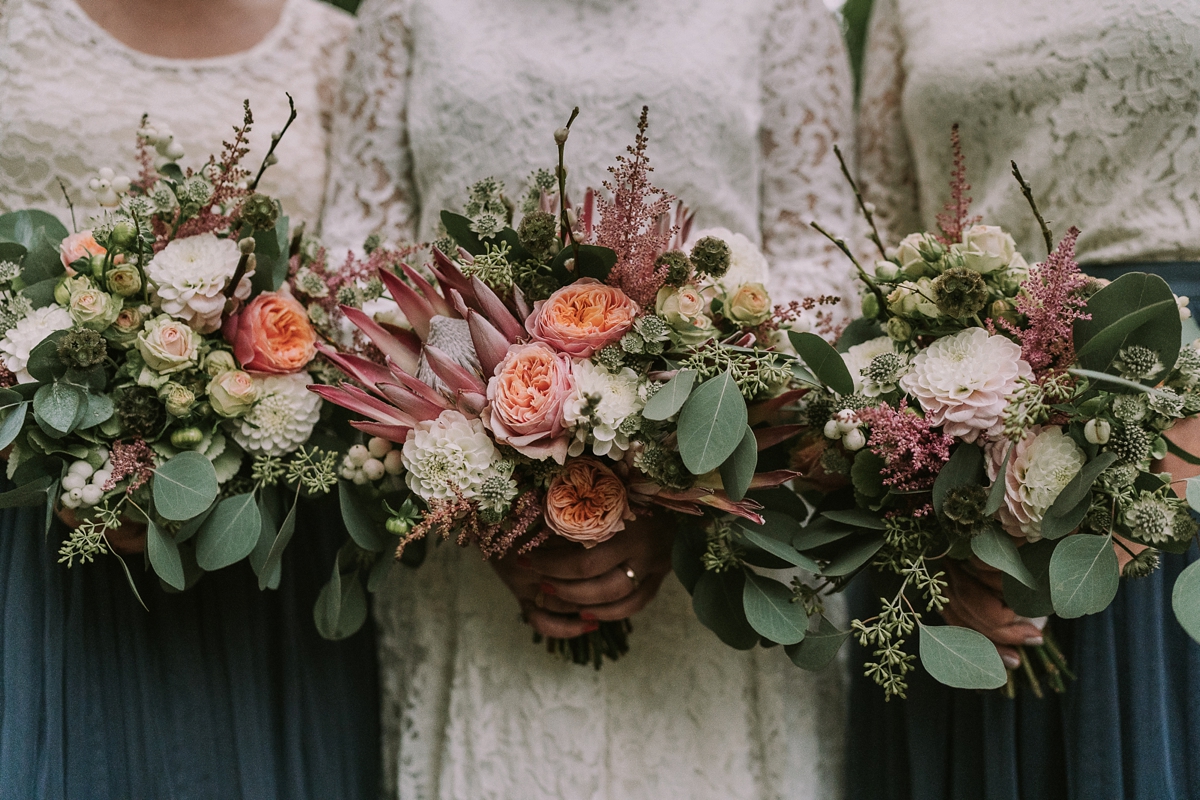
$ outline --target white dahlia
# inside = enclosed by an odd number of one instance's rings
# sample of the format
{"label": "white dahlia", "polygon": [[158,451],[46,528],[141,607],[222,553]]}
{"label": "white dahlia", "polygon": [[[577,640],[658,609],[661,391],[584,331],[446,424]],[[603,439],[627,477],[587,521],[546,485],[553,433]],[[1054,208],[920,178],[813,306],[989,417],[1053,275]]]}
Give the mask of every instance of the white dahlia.
{"label": "white dahlia", "polygon": [[321,398],[306,388],[312,380],[305,371],[296,374],[255,376],[254,381],[258,386],[259,399],[248,413],[242,417],[228,421],[229,428],[235,441],[248,453],[278,456],[290,453],[308,440],[320,415]]}
{"label": "white dahlia", "polygon": [[408,435],[401,452],[402,462],[407,471],[405,479],[410,489],[426,501],[434,499],[444,500],[460,495],[466,498],[476,497],[486,481],[497,473],[494,467],[499,455],[480,419],[469,419],[458,411],[448,410],[441,413],[437,419],[420,422]]}
{"label": "white dahlia", "polygon": [[[241,256],[237,243],[231,239],[221,239],[210,232],[172,241],[147,264],[146,273],[164,312],[187,323],[199,333],[211,333],[219,329],[226,300],[223,292],[236,271]],[[251,292],[251,270],[242,277],[235,292],[237,300],[245,300]]]}
{"label": "white dahlia", "polygon": [[910,371],[899,380],[902,389],[917,399],[934,426],[942,426],[945,433],[973,443],[981,434],[995,436],[1003,430],[1002,414],[1021,377],[1032,377],[1032,369],[1021,358],[1021,348],[1001,335],[990,335],[983,328],[970,328],[940,339],[914,357]]}
{"label": "white dahlia", "polygon": [[744,284],[756,284],[768,285],[768,262],[759,248],[745,235],[722,228],[714,228],[696,232],[690,237],[687,246],[689,253],[694,242],[706,237],[714,237],[722,240],[729,245],[731,251],[730,268],[716,283],[723,293],[731,294]]}
{"label": "white dahlia", "polygon": [[6,368],[16,376],[19,383],[29,383],[35,381],[27,370],[30,351],[54,332],[71,328],[74,324],[71,316],[67,310],[55,303],[35,310],[17,322],[15,327],[8,330],[0,341],[0,358]]}
{"label": "white dahlia", "polygon": [[572,369],[574,388],[564,403],[563,414],[565,426],[574,430],[574,437],[568,448],[568,456],[580,456],[590,442],[595,456],[608,456],[618,461],[629,447],[628,433],[622,430],[622,424],[629,418],[640,412],[645,403],[645,391],[636,372],[626,366],[615,373],[588,360],[575,360]]}
{"label": "white dahlia", "polygon": [[[1015,445],[1005,476],[1005,503],[1000,510],[1000,518],[1006,530],[1012,535],[1035,541],[1041,538],[1040,524],[1046,512],[1086,461],[1086,453],[1059,427],[1034,427]],[[995,479],[1010,443],[1005,440],[1000,440],[989,446],[988,474]]]}

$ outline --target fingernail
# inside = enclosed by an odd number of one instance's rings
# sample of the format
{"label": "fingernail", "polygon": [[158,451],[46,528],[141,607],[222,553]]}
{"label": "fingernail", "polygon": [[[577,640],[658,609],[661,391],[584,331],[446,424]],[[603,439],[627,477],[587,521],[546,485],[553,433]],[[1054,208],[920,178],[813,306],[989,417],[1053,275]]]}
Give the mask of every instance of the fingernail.
{"label": "fingernail", "polygon": [[556,588],[552,585],[546,582],[542,582],[539,587],[544,594],[548,596],[555,596],[557,592]]}
{"label": "fingernail", "polygon": [[1008,669],[1015,669],[1019,667],[1021,663],[1019,657],[1011,654],[1002,654],[1002,661]]}
{"label": "fingernail", "polygon": [[583,628],[583,633],[589,633],[597,631],[599,627],[599,622],[591,622]]}
{"label": "fingernail", "polygon": [[532,565],[532,560],[527,556],[519,556],[515,559],[515,563],[520,567],[525,568],[530,568]]}
{"label": "fingernail", "polygon": [[1044,642],[1043,637],[1041,636],[1028,637],[1023,643],[1027,646],[1041,646]]}
{"label": "fingernail", "polygon": [[579,616],[582,620],[589,621],[594,621],[598,619],[593,613],[586,611],[580,611]]}

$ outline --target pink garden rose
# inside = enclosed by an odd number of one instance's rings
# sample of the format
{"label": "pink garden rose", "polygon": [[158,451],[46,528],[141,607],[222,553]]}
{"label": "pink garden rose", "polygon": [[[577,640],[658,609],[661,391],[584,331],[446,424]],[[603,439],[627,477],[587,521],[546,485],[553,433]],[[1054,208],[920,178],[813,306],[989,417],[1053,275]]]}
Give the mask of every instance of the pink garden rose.
{"label": "pink garden rose", "polygon": [[70,274],[74,274],[71,264],[80,259],[96,255],[104,255],[107,251],[95,241],[91,230],[85,230],[67,236],[60,244],[61,261]]}
{"label": "pink garden rose", "polygon": [[561,536],[590,548],[605,541],[625,528],[625,521],[635,519],[629,507],[625,486],[609,468],[599,461],[588,457],[582,457],[569,460],[564,469],[553,478],[547,492],[545,515],[548,526]]}
{"label": "pink garden rose", "polygon": [[488,383],[487,394],[488,404],[483,413],[484,422],[493,433],[497,441],[509,445],[526,456],[539,459],[551,456],[560,464],[565,461],[569,438],[563,426],[563,405],[573,388],[570,357],[555,352],[549,345],[538,342],[512,346]]}
{"label": "pink garden rose", "polygon": [[589,358],[596,351],[619,340],[632,326],[639,309],[637,304],[618,288],[608,286],[590,278],[584,278],[555,292],[546,300],[535,303],[534,309],[526,321],[526,328],[533,338],[551,345],[557,350],[577,358]]}
{"label": "pink garden rose", "polygon": [[309,321],[304,307],[290,295],[280,292],[263,292],[242,310],[227,320],[223,329],[224,337],[233,345],[235,356],[245,370],[262,373],[283,374],[300,372],[316,355],[316,333]]}

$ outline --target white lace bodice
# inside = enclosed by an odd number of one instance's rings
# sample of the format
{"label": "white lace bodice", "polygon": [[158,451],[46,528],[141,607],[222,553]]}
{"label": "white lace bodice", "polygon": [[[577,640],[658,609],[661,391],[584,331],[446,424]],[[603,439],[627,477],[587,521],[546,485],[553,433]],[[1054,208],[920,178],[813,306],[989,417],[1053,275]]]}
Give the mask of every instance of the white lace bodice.
{"label": "white lace bodice", "polygon": [[441,209],[461,207],[468,186],[492,174],[516,197],[530,171],[557,163],[552,135],[577,104],[582,109],[568,144],[569,192],[601,184],[614,160],[632,142],[641,105],[650,105],[650,153],[658,185],[682,198],[697,214],[697,227],[723,226],[761,240],[772,260],[774,289],[782,300],[824,293],[856,298],[848,265],[808,223],[816,219],[848,235],[854,211],[831,147],[837,140],[847,143],[851,112],[845,51],[820,0],[750,0],[735,4],[714,0],[585,0],[575,3],[540,0],[367,0],[363,7],[335,129],[334,173],[327,199],[326,234],[334,244],[357,248],[369,234],[433,238]]}
{"label": "white lace bodice", "polygon": [[103,166],[136,177],[135,136],[142,114],[170,127],[187,152],[182,164],[200,167],[210,154],[219,154],[234,125],[241,123],[243,99],[250,99],[255,120],[246,166],[256,169],[269,144],[269,133],[282,127],[288,116],[287,91],[294,97],[299,115],[278,148],[280,164],[266,172],[261,189],[279,198],[294,221],[318,222],[325,178],[330,113],[344,62],[344,46],[353,23],[350,15],[314,0],[288,0],[276,27],[254,47],[242,53],[206,59],[170,59],[140,53],[117,40],[87,16],[73,0],[0,0],[0,189],[0,213],[29,206],[54,213],[70,226],[70,216],[58,180],[64,181],[81,223],[95,204],[86,182]]}
{"label": "white lace bodice", "polygon": [[[357,247],[374,231],[395,239],[435,236],[439,210],[462,206],[468,185],[491,174],[504,181],[515,198],[530,170],[554,166],[556,151],[552,136],[576,104],[582,109],[568,144],[571,193],[600,184],[617,155],[632,142],[641,105],[650,105],[650,151],[656,183],[682,197],[696,213],[698,227],[722,225],[761,239],[771,258],[777,299],[826,293],[854,299],[847,264],[807,224],[814,218],[843,233],[851,230],[853,201],[842,181],[831,144],[848,141],[851,107],[848,68],[839,32],[820,0],[579,0],[368,0],[363,5],[335,127],[332,171],[322,235],[339,247]],[[815,676],[795,669],[779,651],[733,652],[696,621],[686,591],[670,576],[656,601],[634,619],[630,656],[597,672],[558,661],[530,643],[530,629],[519,621],[517,603],[476,553],[442,545],[419,571],[397,570],[375,600],[381,643],[388,794],[410,800],[469,798],[689,799],[832,798],[839,796],[842,704],[837,670]]]}
{"label": "white lace bodice", "polygon": [[1078,244],[1081,261],[1098,263],[1131,260],[1200,260],[1200,139],[1196,134],[1200,94],[1200,3],[1158,0],[877,0],[868,43],[859,128],[860,169],[867,197],[877,204],[893,237],[930,226],[948,197],[949,125],[959,121],[975,213],[1010,230],[1030,260],[1045,255],[1038,227],[1010,172],[1009,159],[1016,160],[1058,237],[1072,224],[1083,229]]}

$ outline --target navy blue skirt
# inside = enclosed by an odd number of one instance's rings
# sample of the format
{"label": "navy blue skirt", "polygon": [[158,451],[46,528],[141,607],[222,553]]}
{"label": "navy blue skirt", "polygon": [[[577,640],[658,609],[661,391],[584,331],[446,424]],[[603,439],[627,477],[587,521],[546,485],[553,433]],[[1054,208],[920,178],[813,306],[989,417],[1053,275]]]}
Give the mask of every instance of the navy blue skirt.
{"label": "navy blue skirt", "polygon": [[[862,676],[861,666],[870,656],[855,644],[850,656],[851,680],[846,773],[848,800],[1187,800],[1200,797],[1200,647],[1178,626],[1169,593],[1179,572],[1200,557],[1195,544],[1186,555],[1162,554],[1162,567],[1147,578],[1123,581],[1115,602],[1103,613],[1069,621],[1055,619],[1051,623],[1079,677],[1061,696],[1050,693],[1040,700],[1024,687],[1012,701],[995,692],[955,691],[935,682],[919,669],[912,675],[908,700],[885,702],[880,688]],[[1152,271],[1165,277],[1176,293],[1187,295],[1194,313],[1200,313],[1200,264],[1129,264],[1088,269],[1099,277],[1114,278],[1126,271]],[[861,579],[850,590],[851,613],[860,616],[875,614],[878,602]]]}
{"label": "navy blue skirt", "polygon": [[0,799],[79,800],[118,798],[257,800],[311,800],[375,798],[378,792],[380,755],[376,650],[371,626],[343,642],[325,642],[316,633],[311,609],[344,535],[337,511],[322,504],[299,517],[310,522],[297,532],[285,555],[283,576],[278,592],[260,592],[246,563],[207,575],[185,594],[165,593],[137,555],[128,559],[149,613],[136,602],[119,564],[110,556],[68,569],[55,562],[63,533],[58,525],[44,537],[38,512],[24,508],[0,513]]}

